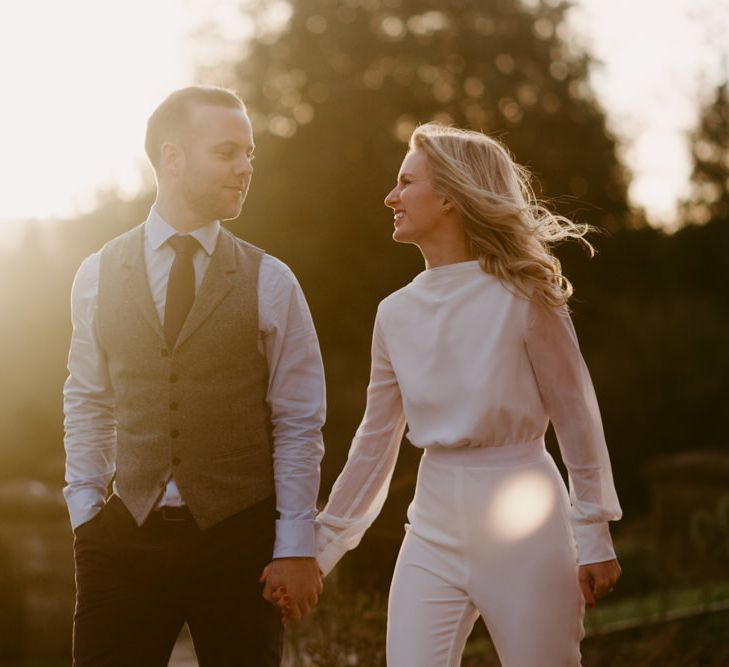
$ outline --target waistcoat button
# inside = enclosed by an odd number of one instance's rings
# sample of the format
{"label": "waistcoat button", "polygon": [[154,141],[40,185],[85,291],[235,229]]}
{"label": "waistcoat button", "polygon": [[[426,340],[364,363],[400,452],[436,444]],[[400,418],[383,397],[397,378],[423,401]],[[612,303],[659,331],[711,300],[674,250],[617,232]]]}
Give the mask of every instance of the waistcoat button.
{"label": "waistcoat button", "polygon": [[174,439],[178,437],[179,435],[179,431],[176,429],[174,429],[170,432],[170,436]]}
{"label": "waistcoat button", "polygon": [[170,381],[171,383],[175,383],[178,382],[179,378],[178,375],[173,373],[173,374],[170,375]]}

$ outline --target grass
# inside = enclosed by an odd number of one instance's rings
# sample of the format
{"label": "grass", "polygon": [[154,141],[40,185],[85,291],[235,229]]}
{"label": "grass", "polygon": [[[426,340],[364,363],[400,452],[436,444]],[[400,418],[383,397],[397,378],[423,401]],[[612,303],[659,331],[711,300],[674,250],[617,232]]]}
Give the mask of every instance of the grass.
{"label": "grass", "polygon": [[[668,594],[657,592],[600,604],[585,616],[586,637],[582,644],[583,667],[720,667],[729,664],[729,580],[713,585],[708,596],[699,586],[670,590]],[[349,594],[330,588],[317,610],[301,623],[290,626],[287,631],[284,667],[377,667],[385,665],[386,599],[380,594],[360,591]],[[498,667],[500,663],[483,623],[479,622],[470,637],[464,652],[462,667]]]}
{"label": "grass", "polygon": [[[714,583],[709,590],[696,586],[671,589],[666,592],[653,592],[627,597],[609,598],[585,614],[586,637],[582,644],[583,667],[722,667],[729,664],[729,580]],[[283,667],[380,667],[385,665],[386,595],[376,590],[351,590],[341,584],[329,586],[318,608],[302,622],[288,626]],[[468,642],[461,667],[499,667],[499,662],[483,622],[478,622]],[[3,661],[0,656],[0,664],[16,667],[68,667],[68,660],[30,660],[20,663]]]}
{"label": "grass", "polygon": [[708,590],[696,586],[671,589],[628,598],[613,602],[606,602],[589,611],[585,620],[586,637],[644,626],[649,623],[655,623],[693,617],[707,611],[720,612],[729,609],[729,581],[722,581],[713,584]]}

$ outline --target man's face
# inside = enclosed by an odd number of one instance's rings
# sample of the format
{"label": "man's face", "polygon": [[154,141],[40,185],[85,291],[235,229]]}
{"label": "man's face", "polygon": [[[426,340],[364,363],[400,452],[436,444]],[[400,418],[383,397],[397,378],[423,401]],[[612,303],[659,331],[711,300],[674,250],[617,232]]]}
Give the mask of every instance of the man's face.
{"label": "man's face", "polygon": [[186,204],[194,214],[208,220],[223,220],[234,219],[239,215],[249,187],[253,171],[252,163],[254,146],[252,128],[249,118],[243,110],[211,105],[197,105],[191,109],[187,130],[181,142],[184,152],[184,160],[179,173],[181,192]]}

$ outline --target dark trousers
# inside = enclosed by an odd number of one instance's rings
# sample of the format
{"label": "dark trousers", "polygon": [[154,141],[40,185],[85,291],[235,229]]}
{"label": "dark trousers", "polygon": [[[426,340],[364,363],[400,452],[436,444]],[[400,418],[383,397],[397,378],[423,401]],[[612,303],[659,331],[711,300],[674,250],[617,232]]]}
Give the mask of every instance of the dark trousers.
{"label": "dark trousers", "polygon": [[74,620],[73,655],[75,667],[161,667],[167,665],[176,639],[184,623],[188,624],[200,667],[278,667],[281,661],[283,629],[278,610],[262,598],[262,586],[258,580],[263,567],[270,561],[273,547],[276,515],[273,499],[258,504],[204,531],[200,530],[184,511],[170,517],[180,519],[172,522],[157,511],[139,528],[120,499],[113,496],[100,513],[77,529],[74,543],[77,596]]}

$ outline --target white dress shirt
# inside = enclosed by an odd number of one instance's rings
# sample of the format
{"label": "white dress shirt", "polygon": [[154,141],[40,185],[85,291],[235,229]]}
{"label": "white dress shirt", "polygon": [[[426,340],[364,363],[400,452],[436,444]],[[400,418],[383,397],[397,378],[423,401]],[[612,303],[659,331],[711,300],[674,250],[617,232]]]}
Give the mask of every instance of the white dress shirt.
{"label": "white dress shirt", "polygon": [[540,308],[506,288],[498,279],[484,272],[475,260],[425,270],[406,286],[383,300],[378,310],[373,334],[371,375],[364,417],[355,435],[345,467],[336,482],[324,511],[316,518],[319,566],[327,573],[347,550],[355,547],[384,504],[406,422],[408,440],[417,447],[506,447],[542,438],[551,419],[569,477],[572,522],[581,565],[615,558],[607,522],[621,518],[621,511],[615,491],[596,396],[568,313]]}
{"label": "white dress shirt", "polygon": [[[258,279],[259,350],[267,359],[269,378],[267,396],[273,427],[274,476],[278,511],[274,557],[314,555],[314,519],[320,479],[319,465],[323,452],[321,430],[325,415],[325,386],[319,345],[309,310],[300,286],[288,267],[270,255],[263,254]],[[72,311],[73,331],[68,362],[69,376],[64,387],[66,467],[66,485],[64,492],[74,529],[94,516],[103,505],[107,489],[115,471],[116,423],[114,416],[114,399],[104,353],[99,344],[97,325],[97,307],[100,261],[100,251],[86,258],[78,270],[72,289]],[[163,323],[168,276],[176,252],[165,242],[177,232],[152,207],[144,229],[144,253],[150,290],[161,322]],[[190,233],[202,246],[193,255],[196,291],[200,287],[218,238],[220,223],[215,221]],[[184,503],[172,477],[158,505],[179,506]]]}

